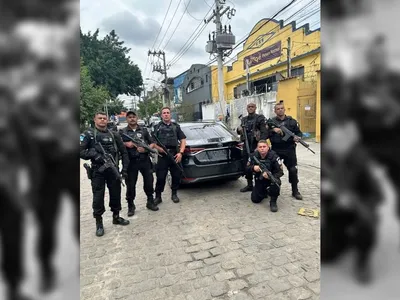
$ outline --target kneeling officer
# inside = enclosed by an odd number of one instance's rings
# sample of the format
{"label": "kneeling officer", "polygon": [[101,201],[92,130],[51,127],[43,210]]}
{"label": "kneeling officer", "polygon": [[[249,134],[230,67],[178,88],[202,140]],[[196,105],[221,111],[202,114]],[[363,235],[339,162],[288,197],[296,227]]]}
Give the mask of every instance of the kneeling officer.
{"label": "kneeling officer", "polygon": [[270,208],[271,212],[278,212],[277,199],[280,194],[280,188],[281,182],[279,178],[283,176],[283,170],[278,155],[274,151],[269,149],[269,146],[265,140],[260,140],[257,145],[257,150],[252,158],[251,163],[248,163],[247,169],[249,172],[253,172],[255,180],[255,185],[250,197],[253,203],[260,203],[269,194],[271,198],[270,201]]}

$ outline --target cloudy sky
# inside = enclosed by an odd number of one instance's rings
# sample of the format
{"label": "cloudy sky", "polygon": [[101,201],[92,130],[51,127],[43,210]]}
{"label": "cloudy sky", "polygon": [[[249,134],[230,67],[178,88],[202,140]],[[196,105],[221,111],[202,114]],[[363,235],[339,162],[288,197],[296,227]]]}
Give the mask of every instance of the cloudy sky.
{"label": "cloudy sky", "polygon": [[[177,55],[187,41],[196,32],[193,37],[197,36],[198,31],[203,27],[203,19],[211,15],[210,8],[215,2],[212,0],[80,0],[81,26],[83,32],[95,31],[98,27],[102,36],[114,29],[121,38],[131,50],[130,55],[133,61],[141,69],[143,78],[151,78],[155,80],[162,80],[162,75],[151,71],[151,58],[148,62],[148,49],[165,50],[167,63],[172,63],[167,72],[169,77],[174,77],[185,71],[194,63],[208,63],[211,59],[205,48],[209,33],[215,30],[215,24],[211,21],[205,28],[182,57]],[[226,1],[225,5],[235,9],[235,15],[229,20],[226,15],[222,19],[222,25],[230,24],[238,42],[248,35],[255,24],[263,18],[270,18],[292,0],[233,0]],[[309,23],[312,30],[320,27],[320,0],[297,0],[286,10],[275,18],[286,22],[297,21],[299,26],[305,23]],[[153,81],[146,81],[148,87],[158,84]],[[237,51],[242,50],[242,46],[238,46]],[[165,15],[166,17],[164,24],[161,28]],[[236,51],[229,57],[234,57]],[[169,12],[166,14],[170,4]]]}

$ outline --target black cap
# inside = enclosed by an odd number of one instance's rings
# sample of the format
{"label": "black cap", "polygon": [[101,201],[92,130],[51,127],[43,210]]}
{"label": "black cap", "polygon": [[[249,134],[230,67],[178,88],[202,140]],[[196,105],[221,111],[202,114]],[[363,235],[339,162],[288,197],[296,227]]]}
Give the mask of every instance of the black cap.
{"label": "black cap", "polygon": [[131,115],[131,114],[135,116],[137,116],[136,112],[132,111],[128,111],[126,114],[126,116]]}

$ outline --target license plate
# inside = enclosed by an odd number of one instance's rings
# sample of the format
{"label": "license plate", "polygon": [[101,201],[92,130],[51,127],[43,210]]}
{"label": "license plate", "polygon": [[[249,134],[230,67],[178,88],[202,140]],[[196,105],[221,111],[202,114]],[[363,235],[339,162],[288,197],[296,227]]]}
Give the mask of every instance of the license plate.
{"label": "license plate", "polygon": [[215,160],[226,160],[228,156],[227,155],[227,149],[223,149],[225,150],[221,150],[207,151],[207,155],[209,159],[214,161]]}

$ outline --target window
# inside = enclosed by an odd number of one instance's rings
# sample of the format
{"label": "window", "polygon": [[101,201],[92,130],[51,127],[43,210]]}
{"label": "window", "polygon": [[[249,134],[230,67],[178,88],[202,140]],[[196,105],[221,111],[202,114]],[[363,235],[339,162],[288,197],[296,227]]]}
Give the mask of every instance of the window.
{"label": "window", "polygon": [[227,141],[235,139],[234,135],[225,127],[218,124],[200,124],[198,125],[185,127],[181,126],[182,131],[183,131],[187,138],[187,140],[202,140],[200,139],[209,140],[213,140],[213,139],[221,141]]}
{"label": "window", "polygon": [[190,82],[188,85],[187,89],[187,93],[189,93],[200,88],[204,85],[204,82],[202,78],[198,77],[194,77]]}
{"label": "window", "polygon": [[303,76],[304,74],[304,66],[302,66],[300,67],[292,68],[291,71],[291,76]]}

